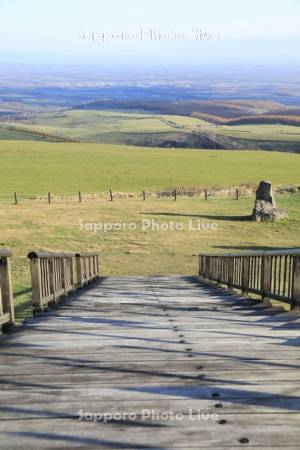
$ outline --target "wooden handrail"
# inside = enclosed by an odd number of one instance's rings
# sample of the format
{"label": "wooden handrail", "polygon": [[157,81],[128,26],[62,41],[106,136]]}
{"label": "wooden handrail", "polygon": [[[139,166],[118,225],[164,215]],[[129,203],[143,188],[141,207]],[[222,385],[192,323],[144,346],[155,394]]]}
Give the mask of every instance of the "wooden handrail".
{"label": "wooden handrail", "polygon": [[12,253],[11,249],[4,248],[0,248],[0,257],[12,257]]}
{"label": "wooden handrail", "polygon": [[92,252],[86,253],[75,253],[76,263],[76,268],[77,282],[79,288],[89,283],[98,278],[99,274],[99,254]]}
{"label": "wooden handrail", "polygon": [[[49,302],[55,302],[60,298],[67,295],[87,283],[98,278],[99,274],[98,263],[98,256],[96,253],[80,254],[76,253],[76,271],[77,277],[75,277],[75,253],[55,253],[40,251],[32,251],[27,254],[30,262],[32,289],[32,298],[33,306],[35,311],[42,310]],[[78,264],[82,269],[82,275],[78,268]],[[91,259],[94,263],[90,264]]]}
{"label": "wooden handrail", "polygon": [[62,296],[65,295],[74,290],[74,279],[73,258],[74,254],[59,253],[41,252],[31,251],[28,255],[30,262],[32,289],[32,297],[34,309],[39,310],[43,309],[49,302],[56,301]]}
{"label": "wooden handrail", "polygon": [[236,254],[199,254],[199,276],[205,279],[219,283],[231,288],[239,289],[246,294],[249,292],[259,295],[263,298],[268,298],[282,301],[290,304],[291,308],[300,307],[300,248],[288,249],[240,253]]}
{"label": "wooden handrail", "polygon": [[12,255],[11,250],[2,248],[0,251],[0,327],[4,326],[2,325],[14,324],[15,320],[14,311],[13,295],[12,286],[11,267],[11,263],[10,259]]}

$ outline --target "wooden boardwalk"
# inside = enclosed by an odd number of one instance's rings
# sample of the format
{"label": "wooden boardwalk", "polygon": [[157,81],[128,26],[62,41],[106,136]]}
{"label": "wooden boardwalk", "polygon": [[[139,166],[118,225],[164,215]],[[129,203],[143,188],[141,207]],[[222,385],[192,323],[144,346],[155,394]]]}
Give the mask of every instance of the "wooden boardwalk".
{"label": "wooden boardwalk", "polygon": [[112,277],[104,278],[61,303],[58,307],[27,321],[21,330],[0,338],[0,448],[4,450],[17,449],[166,449],[199,449],[203,448],[226,449],[249,448],[300,449],[300,384],[299,317],[203,284],[193,277],[166,276],[162,277]]}

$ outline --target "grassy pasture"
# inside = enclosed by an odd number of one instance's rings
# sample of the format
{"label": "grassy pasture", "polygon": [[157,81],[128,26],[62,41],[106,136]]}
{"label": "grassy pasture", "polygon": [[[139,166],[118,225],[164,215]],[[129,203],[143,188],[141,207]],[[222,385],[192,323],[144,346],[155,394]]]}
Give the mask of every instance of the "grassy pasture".
{"label": "grassy pasture", "polygon": [[269,140],[284,141],[300,141],[300,127],[294,126],[275,124],[268,124],[252,125],[248,124],[249,125],[222,126],[218,126],[216,129],[217,134],[222,134],[234,137],[249,139]]}
{"label": "grassy pasture", "polygon": [[[99,135],[109,133],[118,132],[127,133],[145,133],[168,132],[173,131],[173,127],[165,121],[156,116],[149,114],[123,113],[118,111],[113,112],[109,111],[77,110],[71,110],[57,113],[49,113],[41,114],[33,119],[29,119],[23,123],[16,123],[15,126],[21,131],[25,129],[31,132],[36,132],[47,133],[50,135],[60,136],[68,138],[80,139],[84,141],[89,139],[94,140],[95,135]],[[5,126],[4,122],[1,126]]]}
{"label": "grassy pasture", "polygon": [[[108,142],[126,143],[130,136],[130,142],[135,143],[134,135],[136,135],[137,144],[143,144],[144,139],[162,134],[166,136],[170,133],[188,134],[193,133],[205,133],[213,137],[217,134],[239,139],[263,141],[300,142],[300,127],[279,124],[231,125],[215,125],[196,117],[172,115],[164,115],[145,113],[98,110],[68,110],[60,112],[44,113],[21,122],[0,122],[0,139],[28,139],[32,135],[32,140],[46,140],[47,135],[63,139],[96,142]],[[41,136],[37,137],[40,132]]]}
{"label": "grassy pasture", "polygon": [[[105,275],[114,274],[132,275],[147,274],[195,274],[197,270],[197,253],[209,251],[214,252],[231,252],[255,249],[299,246],[300,222],[300,195],[295,195],[278,197],[278,204],[289,211],[289,219],[276,223],[256,223],[246,220],[253,207],[253,199],[242,197],[239,201],[224,199],[210,199],[207,203],[202,199],[178,199],[177,203],[171,200],[120,200],[112,202],[104,201],[86,201],[80,204],[67,202],[48,205],[44,203],[28,203],[17,205],[0,204],[1,219],[0,224],[1,246],[11,247],[15,253],[12,262],[15,298],[20,318],[26,308],[30,311],[30,287],[29,266],[26,256],[30,249],[46,249],[54,251],[96,250],[101,253],[101,273]],[[99,227],[103,224],[125,224],[124,228],[102,232]],[[178,224],[182,229],[171,229],[171,223]],[[130,229],[126,224],[136,224],[136,229]],[[153,227],[143,221],[154,221]],[[164,230],[162,224],[168,224],[169,229]]]}
{"label": "grassy pasture", "polygon": [[27,130],[25,131],[21,130],[19,127],[12,129],[12,127],[5,124],[6,125],[0,125],[0,140],[23,140],[38,141],[44,140],[46,139],[42,137],[29,132]]}
{"label": "grassy pasture", "polygon": [[252,184],[268,178],[275,184],[299,184],[300,156],[296,154],[273,152],[251,151],[169,149],[141,148],[127,146],[80,143],[62,143],[19,141],[0,141],[0,171],[1,183],[0,194],[10,194],[14,192],[32,194],[52,192],[59,194],[75,193],[79,190],[86,192],[101,192],[109,189],[127,192],[140,192],[144,189],[153,191],[172,186],[192,186],[213,187]]}
{"label": "grassy pasture", "polygon": [[[32,194],[51,192],[59,194],[76,193],[79,189],[85,192],[102,192],[111,188],[116,191],[140,192],[144,189],[156,191],[169,186],[201,186],[212,187],[256,183],[262,179],[269,179],[276,184],[299,184],[300,155],[276,152],[167,149],[144,148],[82,143],[57,143],[25,141],[0,141],[0,175],[1,179],[0,198],[0,246],[8,246],[14,250],[13,266],[14,288],[19,318],[22,311],[29,306],[30,288],[29,268],[26,256],[29,249],[67,250],[97,250],[101,252],[102,274],[196,273],[197,259],[194,255],[200,251],[237,251],[255,248],[299,246],[300,218],[300,199],[299,195],[278,197],[278,204],[289,211],[289,219],[275,224],[256,224],[244,219],[252,212],[253,199],[243,198],[239,200],[211,199],[207,202],[200,198],[170,200],[116,200],[112,202],[97,200],[78,202],[63,201],[49,205],[45,202],[33,201],[14,205],[4,202],[4,196],[14,192]],[[106,232],[93,232],[80,227],[80,223],[136,223],[137,229],[125,229]],[[145,230],[140,227],[143,220],[153,220],[157,223],[180,223],[184,230]],[[195,230],[189,228],[190,219],[194,228],[199,224],[217,224],[217,229]]]}

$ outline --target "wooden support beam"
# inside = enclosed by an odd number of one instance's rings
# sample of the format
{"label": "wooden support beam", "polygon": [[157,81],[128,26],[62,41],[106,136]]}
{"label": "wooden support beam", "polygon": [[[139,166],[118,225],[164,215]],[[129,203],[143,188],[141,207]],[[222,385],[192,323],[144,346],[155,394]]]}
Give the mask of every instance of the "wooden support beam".
{"label": "wooden support beam", "polygon": [[299,309],[300,307],[300,255],[297,255],[293,257],[292,270],[292,284],[291,307]]}

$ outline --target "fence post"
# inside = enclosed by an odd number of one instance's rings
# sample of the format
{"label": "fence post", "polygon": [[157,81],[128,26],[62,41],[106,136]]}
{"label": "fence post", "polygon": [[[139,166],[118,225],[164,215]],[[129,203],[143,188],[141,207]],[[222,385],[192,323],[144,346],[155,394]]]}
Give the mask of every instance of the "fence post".
{"label": "fence post", "polygon": [[14,313],[13,292],[12,287],[11,264],[9,255],[4,257],[0,257],[0,300],[1,308],[0,315],[3,314],[8,313],[10,317],[10,323],[14,325],[15,319]]}
{"label": "fence post", "polygon": [[174,201],[178,200],[177,199],[177,192],[175,188],[173,193],[174,197]]}
{"label": "fence post", "polygon": [[292,279],[292,288],[291,303],[291,307],[292,309],[296,308],[300,308],[300,255],[295,255],[293,258]]}
{"label": "fence post", "polygon": [[242,259],[242,293],[246,295],[247,295],[249,286],[249,273],[250,263],[250,259],[248,256],[244,256]]}
{"label": "fence post", "polygon": [[199,255],[199,263],[198,274],[199,276],[203,275],[203,256],[201,255]]}
{"label": "fence post", "polygon": [[72,257],[70,263],[70,276],[71,284],[73,288],[73,291],[77,290],[76,289],[76,287],[74,281],[74,257]]}
{"label": "fence post", "polygon": [[62,274],[62,287],[64,291],[64,295],[67,295],[67,286],[66,269],[66,257],[63,257],[61,261]]}
{"label": "fence post", "polygon": [[236,200],[239,200],[239,190],[237,187],[236,192]]}
{"label": "fence post", "polygon": [[[216,266],[216,267],[215,271],[216,275],[215,277],[218,285],[219,283],[220,285],[222,276],[221,275],[222,271],[223,257],[215,257],[213,260]],[[212,274],[212,279],[214,279],[214,268]]]}
{"label": "fence post", "polygon": [[78,192],[79,203],[83,202],[82,201],[81,191]]}
{"label": "fence post", "polygon": [[263,255],[262,258],[262,276],[261,283],[262,299],[263,299],[270,293],[271,289],[271,273],[272,257]]}
{"label": "fence post", "polygon": [[146,198],[145,191],[143,191],[143,200],[145,201]]}
{"label": "fence post", "polygon": [[206,257],[206,276],[209,280],[211,279],[210,272],[211,266],[211,262],[213,258],[209,257]]}
{"label": "fence post", "polygon": [[42,310],[43,306],[42,300],[41,283],[41,277],[40,258],[36,257],[33,257],[30,261],[31,282],[32,288],[32,293],[33,307],[38,310]]}
{"label": "fence post", "polygon": [[51,202],[51,194],[52,193],[48,192],[48,204],[52,203]]}
{"label": "fence post", "polygon": [[99,255],[97,252],[96,257],[96,274],[98,278],[100,272],[99,261]]}
{"label": "fence post", "polygon": [[77,285],[80,287],[84,286],[83,285],[83,273],[82,260],[80,254],[76,254],[75,256],[76,264],[76,273]]}
{"label": "fence post", "polygon": [[113,201],[113,196],[111,188],[110,191],[110,201]]}
{"label": "fence post", "polygon": [[14,202],[16,206],[18,203],[18,199],[17,194],[18,193],[14,192]]}
{"label": "fence post", "polygon": [[208,200],[208,196],[206,188],[204,193],[205,195],[205,200],[207,201]]}
{"label": "fence post", "polygon": [[54,262],[54,258],[50,258],[48,263],[49,265],[49,275],[50,291],[53,295],[54,299],[54,303],[56,300],[56,283]]}
{"label": "fence post", "polygon": [[228,273],[228,287],[229,289],[233,289],[233,284],[234,266],[234,257],[227,257]]}

